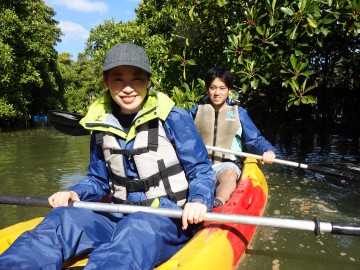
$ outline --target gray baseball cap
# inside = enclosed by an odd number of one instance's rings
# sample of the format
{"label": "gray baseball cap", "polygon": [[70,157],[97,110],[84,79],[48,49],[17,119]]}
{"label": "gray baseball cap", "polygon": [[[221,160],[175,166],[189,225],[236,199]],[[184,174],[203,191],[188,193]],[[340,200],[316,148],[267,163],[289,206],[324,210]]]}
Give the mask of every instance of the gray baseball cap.
{"label": "gray baseball cap", "polygon": [[134,44],[128,43],[121,43],[114,46],[107,51],[105,58],[103,67],[103,71],[109,70],[115,67],[125,65],[134,66],[142,69],[151,75],[152,73],[150,68],[149,61],[147,54],[143,48]]}

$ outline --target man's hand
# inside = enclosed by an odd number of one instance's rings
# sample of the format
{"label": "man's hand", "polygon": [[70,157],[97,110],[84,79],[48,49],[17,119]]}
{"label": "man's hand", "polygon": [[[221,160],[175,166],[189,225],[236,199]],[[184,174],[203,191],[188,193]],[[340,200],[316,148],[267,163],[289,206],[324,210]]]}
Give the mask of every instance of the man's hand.
{"label": "man's hand", "polygon": [[48,199],[49,203],[52,207],[67,206],[70,200],[74,201],[78,201],[80,200],[78,195],[76,192],[72,191],[61,191],[55,193],[51,196]]}
{"label": "man's hand", "polygon": [[261,163],[264,164],[272,164],[275,158],[276,157],[274,152],[272,151],[268,151],[263,153]]}
{"label": "man's hand", "polygon": [[198,202],[195,202],[191,203],[186,203],[182,214],[182,230],[186,230],[189,224],[197,224],[203,221],[204,215],[206,214],[207,210],[207,206],[202,203]]}

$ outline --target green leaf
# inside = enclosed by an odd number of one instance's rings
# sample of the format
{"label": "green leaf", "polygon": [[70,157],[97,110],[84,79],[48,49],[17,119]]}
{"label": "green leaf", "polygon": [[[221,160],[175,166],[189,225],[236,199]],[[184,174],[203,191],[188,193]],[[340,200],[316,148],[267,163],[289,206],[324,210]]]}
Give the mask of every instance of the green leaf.
{"label": "green leaf", "polygon": [[254,78],[250,83],[250,84],[253,89],[257,89],[258,87],[259,80],[256,78]]}
{"label": "green leaf", "polygon": [[225,0],[219,0],[217,1],[219,6],[222,7],[228,4],[229,3]]}
{"label": "green leaf", "polygon": [[182,57],[178,55],[173,55],[172,60],[175,61],[182,61]]}
{"label": "green leaf", "polygon": [[303,52],[299,50],[295,50],[295,55],[298,56],[302,56],[303,54]]}
{"label": "green leaf", "polygon": [[308,100],[306,96],[302,96],[300,100],[302,102],[300,103],[307,104],[308,104]]}
{"label": "green leaf", "polygon": [[196,63],[195,59],[189,59],[188,61],[187,59],[187,64],[192,65],[196,65]]}
{"label": "green leaf", "polygon": [[241,87],[241,92],[244,93],[246,93],[248,88],[248,85],[247,84],[243,84],[242,89]]}
{"label": "green leaf", "polygon": [[321,27],[320,30],[323,35],[326,36],[330,33],[330,30],[329,30],[325,28]]}
{"label": "green leaf", "polygon": [[320,23],[325,24],[330,24],[334,22],[335,20],[336,19],[323,18],[325,19],[321,19],[320,22]]}
{"label": "green leaf", "polygon": [[274,13],[276,6],[276,1],[278,0],[273,0],[272,5],[272,10]]}
{"label": "green leaf", "polygon": [[257,26],[256,29],[256,30],[260,35],[264,35],[264,31],[262,27],[261,26]]}
{"label": "green leaf", "polygon": [[305,9],[307,2],[307,0],[300,0],[299,3],[299,8],[302,13]]}
{"label": "green leaf", "polygon": [[274,17],[271,17],[269,22],[270,24],[270,26],[275,26],[276,22],[276,21]]}
{"label": "green leaf", "polygon": [[314,28],[317,28],[318,26],[316,19],[308,18],[307,17],[307,21],[310,26]]}
{"label": "green leaf", "polygon": [[287,7],[281,7],[281,9],[280,7],[281,11],[290,16],[293,16],[294,14],[293,10]]}
{"label": "green leaf", "polygon": [[309,70],[299,73],[304,76],[309,76],[315,73],[313,72],[315,71]]}
{"label": "green leaf", "polygon": [[297,64],[297,60],[294,54],[293,53],[290,57],[290,61],[293,69],[296,69]]}
{"label": "green leaf", "polygon": [[308,104],[316,104],[317,102],[314,96],[310,95],[305,96],[307,97],[307,100]]}
{"label": "green leaf", "polygon": [[304,93],[306,88],[307,79],[305,79],[302,84],[301,87],[301,92]]}
{"label": "green leaf", "polygon": [[258,76],[264,84],[269,85],[269,82],[266,80],[267,79],[262,76],[258,75]]}
{"label": "green leaf", "polygon": [[192,6],[190,10],[189,11],[189,16],[192,21],[194,20],[193,15],[195,6]]}
{"label": "green leaf", "polygon": [[293,30],[291,34],[290,35],[290,39],[293,40],[296,38],[297,26],[298,25],[296,25]]}

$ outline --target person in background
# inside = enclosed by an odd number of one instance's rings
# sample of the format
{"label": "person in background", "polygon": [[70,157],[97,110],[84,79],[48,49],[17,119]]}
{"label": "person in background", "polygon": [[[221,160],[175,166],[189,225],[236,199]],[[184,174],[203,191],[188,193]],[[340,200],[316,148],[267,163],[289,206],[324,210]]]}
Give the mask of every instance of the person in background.
{"label": "person in background", "polygon": [[[204,104],[198,104],[191,108],[189,112],[202,138],[206,145],[219,147],[236,151],[242,151],[244,145],[248,151],[262,155],[261,163],[271,164],[275,158],[275,150],[271,143],[266,140],[260,133],[248,114],[246,110],[236,104],[232,104],[229,95],[233,87],[234,79],[233,73],[222,67],[214,67],[209,70],[206,75],[205,80],[207,95]],[[240,162],[235,156],[213,151],[209,151],[209,157],[212,162],[216,180],[216,191],[214,203],[214,207],[220,206],[227,202],[235,189],[241,173],[239,166]]]}
{"label": "person in background", "polygon": [[[147,55],[144,49],[134,44],[122,43],[114,46],[107,52],[103,67],[103,80],[108,91],[91,105],[87,114],[80,123],[91,132],[90,159],[86,177],[81,181],[67,190],[58,192],[49,197],[49,202],[54,208],[36,228],[21,235],[0,257],[0,269],[62,269],[65,260],[91,251],[88,262],[85,269],[152,269],[157,265],[168,259],[176,252],[195,234],[201,223],[206,212],[212,209],[215,187],[214,174],[205,146],[192,120],[186,111],[177,107],[166,95],[149,90],[151,71]],[[130,214],[95,212],[83,208],[67,207],[70,200],[99,201],[108,194],[112,203],[121,204],[183,209],[182,220],[141,212]]]}

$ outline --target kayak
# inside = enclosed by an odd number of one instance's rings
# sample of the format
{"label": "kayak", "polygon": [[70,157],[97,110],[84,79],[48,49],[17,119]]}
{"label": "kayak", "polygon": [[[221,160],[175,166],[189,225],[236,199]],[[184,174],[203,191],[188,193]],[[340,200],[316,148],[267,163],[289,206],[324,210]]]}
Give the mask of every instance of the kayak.
{"label": "kayak", "polygon": [[[257,226],[234,223],[227,224],[212,222],[205,222],[201,229],[197,233],[186,245],[171,258],[156,268],[156,270],[195,269],[213,269],[230,270],[235,268],[241,260],[245,253],[246,248],[254,235]],[[228,214],[234,214],[254,216],[261,216],[265,208],[268,195],[268,189],[266,180],[255,159],[247,158],[244,162],[241,179],[236,189],[228,202],[224,205],[213,209],[213,212]]]}
{"label": "kayak", "polygon": [[[218,269],[227,270],[234,269],[241,260],[245,252],[247,246],[250,242],[256,230],[256,226],[236,223],[220,223],[211,221],[207,221],[190,241],[170,259],[157,267],[156,270],[194,269]],[[244,162],[241,179],[236,189],[228,202],[224,205],[213,209],[213,212],[227,214],[234,214],[256,216],[261,216],[265,208],[268,194],[267,182],[255,159],[247,158]],[[4,252],[16,239],[19,235],[25,231],[32,229],[44,218],[40,217],[25,222],[21,222],[6,228],[0,230],[0,253]],[[82,258],[70,267],[75,267],[84,266],[87,260]]]}

